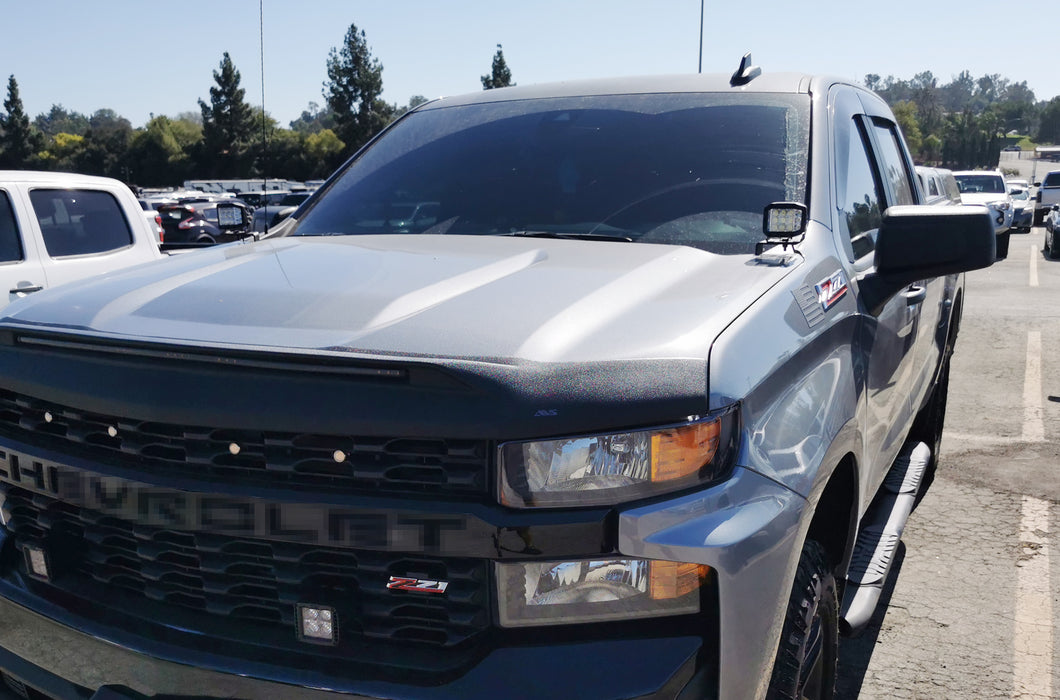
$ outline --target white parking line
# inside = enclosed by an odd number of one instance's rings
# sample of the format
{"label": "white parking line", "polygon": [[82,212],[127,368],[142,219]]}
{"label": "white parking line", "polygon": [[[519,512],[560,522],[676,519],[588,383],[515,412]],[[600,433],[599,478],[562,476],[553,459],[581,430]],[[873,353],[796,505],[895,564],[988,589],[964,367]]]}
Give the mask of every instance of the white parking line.
{"label": "white parking line", "polygon": [[1028,331],[1024,394],[1024,417],[1022,435],[1024,442],[1044,442],[1044,436],[1041,365],[1042,344],[1040,331]]}
{"label": "white parking line", "polygon": [[1021,550],[1017,567],[1017,591],[1014,627],[1014,672],[1012,698],[1052,700],[1053,654],[1053,621],[1048,539],[1049,525],[1049,502],[1035,498],[1023,497],[1020,538]]}
{"label": "white parking line", "polygon": [[1031,245],[1030,264],[1030,276],[1029,287],[1039,287],[1038,272],[1038,247]]}

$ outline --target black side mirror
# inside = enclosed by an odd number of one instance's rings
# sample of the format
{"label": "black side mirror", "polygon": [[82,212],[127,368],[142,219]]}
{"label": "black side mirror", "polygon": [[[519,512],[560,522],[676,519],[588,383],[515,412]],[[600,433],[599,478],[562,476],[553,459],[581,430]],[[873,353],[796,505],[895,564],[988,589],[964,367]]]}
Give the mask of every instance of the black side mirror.
{"label": "black side mirror", "polygon": [[879,313],[888,299],[916,280],[953,274],[989,267],[995,260],[995,239],[994,226],[987,208],[979,205],[959,206],[910,206],[892,206],[885,211],[877,237],[874,270],[859,280],[867,308],[874,315]]}

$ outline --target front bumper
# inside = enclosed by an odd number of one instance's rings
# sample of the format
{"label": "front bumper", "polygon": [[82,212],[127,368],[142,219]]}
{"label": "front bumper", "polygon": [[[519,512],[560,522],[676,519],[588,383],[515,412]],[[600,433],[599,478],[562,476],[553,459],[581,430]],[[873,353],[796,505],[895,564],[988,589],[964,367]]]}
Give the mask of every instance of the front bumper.
{"label": "front bumper", "polygon": [[[465,675],[435,687],[415,687],[379,682],[350,683],[306,668],[279,668],[245,663],[241,668],[223,668],[221,654],[205,641],[197,653],[180,650],[181,661],[166,660],[145,651],[137,651],[57,622],[0,597],[0,669],[8,677],[55,698],[139,698],[157,695],[199,697],[319,699],[340,696],[352,698],[531,698],[552,697],[675,698],[691,683],[698,690],[716,688],[709,669],[695,670],[702,651],[702,638],[690,636],[643,640],[614,640],[495,649]],[[176,652],[159,644],[154,651],[160,654]]]}

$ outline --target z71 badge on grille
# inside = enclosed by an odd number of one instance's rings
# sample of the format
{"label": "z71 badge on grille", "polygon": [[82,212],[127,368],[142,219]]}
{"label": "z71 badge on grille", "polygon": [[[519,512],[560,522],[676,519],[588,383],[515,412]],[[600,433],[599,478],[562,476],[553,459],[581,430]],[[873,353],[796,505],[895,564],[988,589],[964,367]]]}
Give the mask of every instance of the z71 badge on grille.
{"label": "z71 badge on grille", "polygon": [[448,586],[448,582],[442,581],[436,581],[402,577],[391,576],[387,585],[387,589],[394,590],[400,590],[425,593],[444,593]]}

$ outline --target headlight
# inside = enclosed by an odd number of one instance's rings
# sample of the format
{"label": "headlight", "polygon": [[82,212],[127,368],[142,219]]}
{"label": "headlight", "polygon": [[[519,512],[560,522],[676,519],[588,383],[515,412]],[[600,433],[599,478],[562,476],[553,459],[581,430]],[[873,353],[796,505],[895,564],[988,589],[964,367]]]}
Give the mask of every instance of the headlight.
{"label": "headlight", "polygon": [[996,202],[995,205],[999,210],[1003,211],[1007,211],[1010,207],[1010,203],[1001,201],[1003,202]]}
{"label": "headlight", "polygon": [[608,505],[687,487],[716,479],[727,469],[729,455],[735,442],[735,411],[680,425],[655,429],[538,441],[506,443],[500,446],[501,503],[519,508]]}
{"label": "headlight", "polygon": [[636,559],[602,559],[558,562],[496,563],[500,622],[504,628],[617,620],[697,613],[700,609],[700,589],[710,570],[706,565]]}

